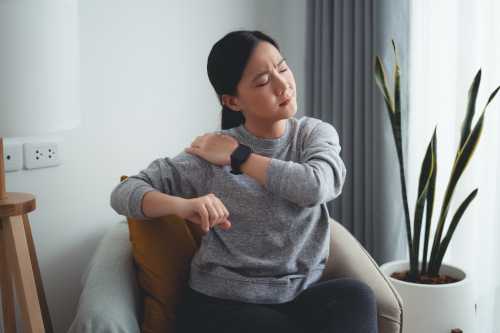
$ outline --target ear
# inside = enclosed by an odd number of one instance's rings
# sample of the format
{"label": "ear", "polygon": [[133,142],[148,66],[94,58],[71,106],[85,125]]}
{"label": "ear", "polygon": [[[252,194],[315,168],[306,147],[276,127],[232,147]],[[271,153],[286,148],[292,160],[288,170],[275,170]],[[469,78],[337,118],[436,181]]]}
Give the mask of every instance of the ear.
{"label": "ear", "polygon": [[231,109],[232,111],[239,112],[241,111],[241,107],[239,103],[239,101],[237,97],[225,94],[221,97],[223,105]]}

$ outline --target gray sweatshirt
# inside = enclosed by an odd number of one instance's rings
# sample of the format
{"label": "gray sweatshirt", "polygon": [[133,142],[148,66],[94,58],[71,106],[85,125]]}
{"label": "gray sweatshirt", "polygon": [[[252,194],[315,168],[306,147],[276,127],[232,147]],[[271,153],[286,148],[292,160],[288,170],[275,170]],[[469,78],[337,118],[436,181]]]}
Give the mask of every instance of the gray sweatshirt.
{"label": "gray sweatshirt", "polygon": [[203,237],[200,247],[192,259],[189,282],[191,288],[210,296],[253,303],[281,303],[293,300],[301,291],[320,279],[329,253],[330,229],[327,202],[337,197],[341,192],[346,175],[346,168],[339,154],[341,149],[337,132],[331,124],[307,116],[299,119],[292,117],[287,120],[285,133],[279,138],[273,139],[258,138],[246,130],[244,125],[219,132],[231,136],[240,142],[251,147],[255,153],[272,158],[267,173],[267,183],[263,187],[254,179],[244,174],[236,175],[230,173],[230,166],[223,167],[212,164],[197,156],[183,152],[172,158],[158,158],[138,174],[130,177],[115,188],[111,195],[111,206],[117,213],[139,219],[147,219],[142,212],[142,198],[148,191],[157,191],[185,198],[193,198],[212,193],[220,199],[228,210],[232,227],[227,231],[215,226]]}

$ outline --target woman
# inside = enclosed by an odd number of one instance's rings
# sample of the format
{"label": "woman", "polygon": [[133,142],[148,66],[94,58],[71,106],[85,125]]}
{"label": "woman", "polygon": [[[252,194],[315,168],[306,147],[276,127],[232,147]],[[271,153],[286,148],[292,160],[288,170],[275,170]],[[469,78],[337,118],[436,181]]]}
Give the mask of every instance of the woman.
{"label": "woman", "polygon": [[375,297],[368,285],[353,279],[341,279],[319,282],[328,256],[330,235],[329,214],[326,203],[340,195],[346,174],[345,166],[339,154],[341,150],[337,133],[332,125],[310,117],[294,118],[297,109],[295,79],[275,40],[259,31],[235,31],[226,35],[214,45],[208,58],[208,75],[222,106],[222,131],[197,137],[187,149],[174,158],[157,159],[146,169],[118,185],[111,197],[112,207],[121,214],[144,219],[173,214],[200,225],[204,233],[199,250],[192,259],[189,282],[184,302],[177,307],[178,332],[353,332],[366,333],[377,332]]}

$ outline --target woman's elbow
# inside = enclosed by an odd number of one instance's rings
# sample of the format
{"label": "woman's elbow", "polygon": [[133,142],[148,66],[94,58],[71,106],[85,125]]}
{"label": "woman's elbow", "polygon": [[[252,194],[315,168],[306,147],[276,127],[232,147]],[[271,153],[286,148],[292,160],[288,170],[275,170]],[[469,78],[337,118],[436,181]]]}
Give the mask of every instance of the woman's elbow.
{"label": "woman's elbow", "polygon": [[113,191],[110,196],[109,201],[111,208],[117,213],[121,215],[123,215],[123,209],[122,211],[123,204],[122,206],[119,200],[118,201],[118,196],[116,195],[114,191]]}
{"label": "woman's elbow", "polygon": [[109,198],[109,202],[111,207],[117,214],[127,216],[129,215],[128,208],[128,196],[122,190],[120,184],[119,185],[115,187],[111,193]]}
{"label": "woman's elbow", "polygon": [[319,205],[333,200],[342,194],[343,182],[336,182],[331,182],[318,183],[312,186],[305,192],[308,193],[304,196],[299,204],[302,207],[311,207]]}
{"label": "woman's elbow", "polygon": [[321,203],[321,202],[323,198],[322,189],[320,185],[321,184],[315,184],[307,187],[304,187],[301,192],[301,196],[296,202],[298,206],[305,208],[309,207],[313,207]]}

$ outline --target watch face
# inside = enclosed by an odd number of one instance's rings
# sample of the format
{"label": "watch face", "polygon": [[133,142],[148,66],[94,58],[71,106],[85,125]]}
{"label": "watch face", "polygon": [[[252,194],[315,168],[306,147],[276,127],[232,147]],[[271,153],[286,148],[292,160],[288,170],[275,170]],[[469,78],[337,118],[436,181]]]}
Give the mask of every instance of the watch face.
{"label": "watch face", "polygon": [[246,155],[246,150],[244,149],[240,149],[244,147],[239,146],[234,153],[234,158],[238,161],[242,161]]}
{"label": "watch face", "polygon": [[234,152],[234,157],[236,161],[241,162],[245,161],[248,156],[251,152],[251,149],[248,147],[244,145],[240,144],[236,150]]}
{"label": "watch face", "polygon": [[231,155],[231,173],[236,174],[242,174],[240,167],[248,158],[251,153],[252,152],[250,148],[244,145],[240,144],[236,149]]}

